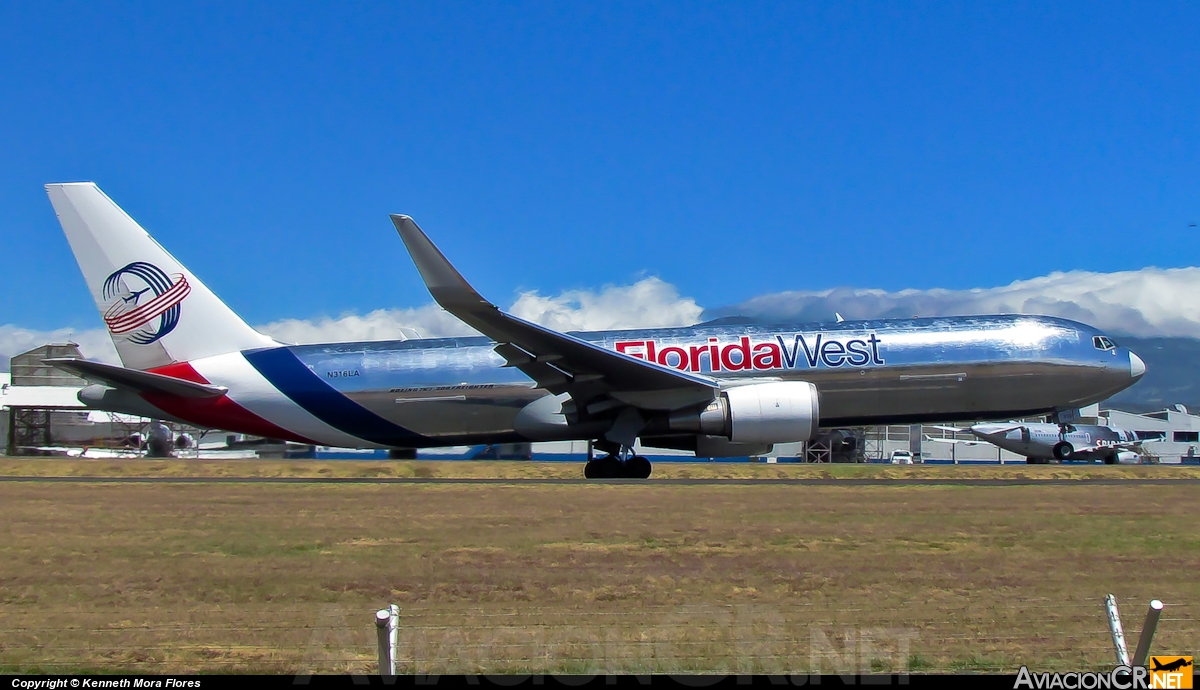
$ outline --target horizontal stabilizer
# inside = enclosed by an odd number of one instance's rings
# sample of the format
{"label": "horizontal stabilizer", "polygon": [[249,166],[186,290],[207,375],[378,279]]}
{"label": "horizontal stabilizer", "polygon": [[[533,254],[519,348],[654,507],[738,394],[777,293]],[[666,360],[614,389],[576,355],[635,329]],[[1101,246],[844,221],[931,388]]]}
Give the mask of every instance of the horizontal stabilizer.
{"label": "horizontal stabilizer", "polygon": [[43,362],[93,381],[139,392],[153,392],[188,398],[212,398],[222,396],[227,392],[227,388],[194,382],[154,373],[86,360],[71,358],[44,359]]}

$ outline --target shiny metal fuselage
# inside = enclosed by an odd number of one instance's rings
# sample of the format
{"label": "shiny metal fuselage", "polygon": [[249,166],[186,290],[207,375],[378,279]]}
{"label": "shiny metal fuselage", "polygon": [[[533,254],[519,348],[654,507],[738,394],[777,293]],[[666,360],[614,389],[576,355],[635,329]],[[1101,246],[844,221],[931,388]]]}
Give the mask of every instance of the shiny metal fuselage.
{"label": "shiny metal fuselage", "polygon": [[[1042,316],[1002,315],[787,325],[705,325],[683,328],[577,333],[571,335],[625,354],[711,377],[727,387],[757,380],[800,380],[814,383],[820,394],[821,427],[979,420],[1027,416],[1074,408],[1097,402],[1135,383],[1141,371],[1131,371],[1131,352],[1119,347],[1102,351],[1092,343],[1099,330],[1068,320]],[[529,440],[515,430],[514,420],[523,407],[549,394],[493,352],[494,343],[483,337],[294,346],[287,348],[321,382],[384,419],[413,433],[407,444],[422,447]],[[561,439],[590,438],[591,434],[564,429]]]}

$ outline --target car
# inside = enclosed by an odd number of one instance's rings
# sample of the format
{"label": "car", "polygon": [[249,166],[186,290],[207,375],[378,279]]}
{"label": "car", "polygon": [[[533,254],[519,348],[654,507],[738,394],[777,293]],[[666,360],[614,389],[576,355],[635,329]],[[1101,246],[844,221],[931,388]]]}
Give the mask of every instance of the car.
{"label": "car", "polygon": [[902,464],[909,465],[914,464],[913,452],[906,450],[894,450],[891,455],[891,464]]}

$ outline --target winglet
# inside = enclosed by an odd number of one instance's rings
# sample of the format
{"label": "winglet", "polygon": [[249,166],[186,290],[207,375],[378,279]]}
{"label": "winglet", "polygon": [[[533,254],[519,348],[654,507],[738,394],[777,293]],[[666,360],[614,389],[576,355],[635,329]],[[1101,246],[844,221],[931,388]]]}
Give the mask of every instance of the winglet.
{"label": "winglet", "polygon": [[394,213],[391,218],[428,289],[439,305],[461,318],[459,311],[465,311],[482,306],[498,308],[483,298],[463,277],[452,265],[409,216]]}

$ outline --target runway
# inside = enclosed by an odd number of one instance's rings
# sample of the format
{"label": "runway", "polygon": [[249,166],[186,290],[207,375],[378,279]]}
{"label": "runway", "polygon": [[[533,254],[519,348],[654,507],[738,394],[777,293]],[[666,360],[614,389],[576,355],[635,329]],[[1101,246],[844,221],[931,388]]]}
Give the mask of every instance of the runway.
{"label": "runway", "polygon": [[451,485],[521,484],[536,485],[594,485],[715,486],[725,485],[744,486],[772,486],[787,485],[810,486],[970,486],[980,487],[1049,486],[1125,486],[1144,485],[1167,486],[1200,484],[1200,478],[1092,479],[976,479],[970,478],[922,479],[825,478],[721,479],[619,479],[601,480],[550,478],[535,478],[525,479],[354,477],[341,478],[319,477],[100,477],[78,476],[64,477],[0,476],[0,482],[21,483],[177,484],[280,484],[359,485],[368,484]]}

